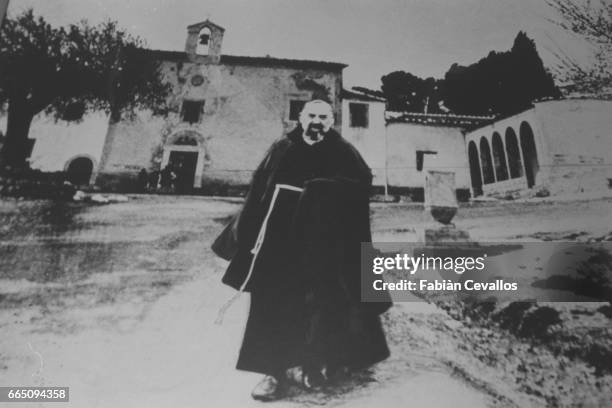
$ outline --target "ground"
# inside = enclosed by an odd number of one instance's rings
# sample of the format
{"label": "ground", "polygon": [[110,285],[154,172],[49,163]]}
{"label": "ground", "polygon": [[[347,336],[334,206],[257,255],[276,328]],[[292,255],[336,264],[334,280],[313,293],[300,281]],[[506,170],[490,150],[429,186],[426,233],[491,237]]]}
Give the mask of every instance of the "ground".
{"label": "ground", "polygon": [[[219,283],[225,264],[210,252],[210,243],[229,215],[238,210],[241,200],[167,196],[132,196],[127,203],[96,206],[87,204],[8,200],[0,202],[0,385],[70,386],[70,403],[63,405],[77,407],[214,407],[260,406],[248,396],[259,375],[235,371],[234,367],[248,308],[248,294],[243,295],[228,311],[221,324],[214,324],[219,309],[235,292]],[[313,393],[292,389],[289,398],[273,405],[282,407],[313,405],[364,407],[376,406],[469,407],[611,406],[610,375],[598,373],[588,364],[481,322],[461,315],[451,308],[423,302],[397,303],[383,318],[393,356],[366,372],[356,373],[339,381],[334,387]],[[611,230],[612,199],[570,199],[554,201],[490,202],[462,206],[454,222],[479,241],[606,236]],[[372,204],[372,221],[375,241],[412,240],[430,220],[419,204]],[[610,326],[609,316],[589,314],[599,330]]]}

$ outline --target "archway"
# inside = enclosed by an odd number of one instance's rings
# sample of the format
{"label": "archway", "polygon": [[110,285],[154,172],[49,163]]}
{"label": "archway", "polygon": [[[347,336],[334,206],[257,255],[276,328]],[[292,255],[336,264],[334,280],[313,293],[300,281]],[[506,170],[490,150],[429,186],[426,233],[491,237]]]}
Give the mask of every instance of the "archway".
{"label": "archway", "polygon": [[495,170],[496,180],[499,181],[508,180],[508,172],[505,154],[502,140],[500,134],[497,132],[493,132],[492,143],[493,157]]}
{"label": "archway", "polygon": [[190,130],[182,130],[174,134],[168,138],[164,146],[161,167],[160,184],[163,190],[181,193],[190,193],[195,188],[201,187],[201,177],[206,157],[206,153],[204,147],[204,138],[197,132]]}
{"label": "archway", "polygon": [[528,188],[532,188],[535,184],[536,176],[539,170],[539,166],[535,142],[533,132],[531,127],[527,122],[523,122],[520,127],[520,141],[523,157]]}
{"label": "archway", "polygon": [[505,133],[506,151],[508,159],[508,164],[510,176],[513,179],[522,177],[523,173],[522,168],[521,155],[519,149],[518,142],[516,134],[512,128],[508,127]]}
{"label": "archway", "polygon": [[71,160],[66,167],[66,180],[75,185],[89,185],[93,170],[93,162],[90,158],[84,157],[78,157]]}
{"label": "archway", "polygon": [[197,137],[190,133],[186,132],[178,135],[173,139],[173,143],[171,143],[171,144],[179,146],[197,146],[198,144]]}
{"label": "archway", "polygon": [[196,51],[196,54],[201,55],[209,55],[211,37],[212,35],[210,28],[204,26],[198,35],[198,39]]}
{"label": "archway", "polygon": [[486,184],[494,183],[495,179],[492,161],[491,152],[487,139],[483,136],[480,141],[480,157],[481,165],[483,176],[483,183]]}
{"label": "archway", "polygon": [[468,154],[470,169],[471,181],[474,197],[479,196],[483,194],[482,189],[482,179],[480,166],[477,147],[474,141],[471,141],[468,146]]}

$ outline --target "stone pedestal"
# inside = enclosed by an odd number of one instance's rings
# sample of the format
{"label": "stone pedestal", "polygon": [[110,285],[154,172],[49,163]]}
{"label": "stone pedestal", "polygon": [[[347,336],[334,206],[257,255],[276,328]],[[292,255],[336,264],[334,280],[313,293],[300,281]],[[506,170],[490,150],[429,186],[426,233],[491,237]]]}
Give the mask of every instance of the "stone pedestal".
{"label": "stone pedestal", "polygon": [[435,221],[445,225],[450,224],[457,211],[458,205],[455,194],[455,173],[429,170],[427,174],[425,186],[425,210],[429,211]]}
{"label": "stone pedestal", "polygon": [[452,226],[441,226],[437,227],[435,226],[431,228],[425,228],[423,232],[423,242],[427,245],[438,243],[444,244],[447,243],[458,243],[462,244],[470,242],[469,232]]}
{"label": "stone pedestal", "polygon": [[458,205],[455,193],[455,173],[430,170],[427,175],[425,189],[425,210],[431,214],[432,218],[430,225],[425,226],[423,230],[418,232],[420,242],[422,242],[427,246],[438,244],[468,244],[470,240],[468,232],[463,230],[457,229],[451,221],[456,214],[458,209]]}
{"label": "stone pedestal", "polygon": [[460,247],[468,246],[472,244],[469,233],[467,231],[457,228],[453,225],[443,225],[435,223],[432,223],[425,226],[424,228],[417,230],[417,241],[428,247],[433,246],[448,246],[452,247],[455,244]]}

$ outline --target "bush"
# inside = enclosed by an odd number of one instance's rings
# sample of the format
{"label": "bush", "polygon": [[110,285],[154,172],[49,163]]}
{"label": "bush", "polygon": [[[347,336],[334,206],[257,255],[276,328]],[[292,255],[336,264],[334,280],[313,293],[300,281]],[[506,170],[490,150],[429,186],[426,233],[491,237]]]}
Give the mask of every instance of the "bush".
{"label": "bush", "polygon": [[76,187],[65,181],[65,172],[44,172],[27,168],[14,169],[9,167],[0,170],[0,196],[18,197],[42,199],[71,199],[76,191]]}

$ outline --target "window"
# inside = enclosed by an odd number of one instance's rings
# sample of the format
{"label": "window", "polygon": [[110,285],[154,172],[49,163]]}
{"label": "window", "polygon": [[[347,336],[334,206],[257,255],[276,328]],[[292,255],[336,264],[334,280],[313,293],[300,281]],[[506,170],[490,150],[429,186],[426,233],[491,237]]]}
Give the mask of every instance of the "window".
{"label": "window", "polygon": [[349,103],[350,123],[350,127],[357,127],[368,128],[368,109],[369,108],[368,104],[358,103]]}
{"label": "window", "polygon": [[289,116],[289,120],[295,121],[299,121],[299,116],[306,102],[307,101],[299,100],[291,100],[290,103]]}
{"label": "window", "polygon": [[423,170],[424,158],[426,154],[431,155],[436,155],[437,153],[436,151],[418,150],[416,152],[416,168],[419,172]]}
{"label": "window", "polygon": [[191,124],[195,123],[199,123],[204,104],[204,101],[184,101],[182,107],[181,116],[183,121]]}

